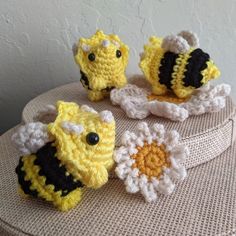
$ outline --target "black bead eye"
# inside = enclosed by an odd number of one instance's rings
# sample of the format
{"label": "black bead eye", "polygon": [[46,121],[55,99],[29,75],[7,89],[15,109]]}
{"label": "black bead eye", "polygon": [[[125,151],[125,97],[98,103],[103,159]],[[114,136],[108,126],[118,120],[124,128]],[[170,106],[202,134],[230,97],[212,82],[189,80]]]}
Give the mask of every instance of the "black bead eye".
{"label": "black bead eye", "polygon": [[122,54],[120,50],[117,50],[116,53],[116,57],[119,58],[120,58]]}
{"label": "black bead eye", "polygon": [[91,132],[87,134],[86,139],[87,143],[90,145],[96,145],[99,141],[99,137],[97,133]]}
{"label": "black bead eye", "polygon": [[88,58],[90,61],[94,61],[95,59],[95,54],[94,53],[90,53],[88,56]]}

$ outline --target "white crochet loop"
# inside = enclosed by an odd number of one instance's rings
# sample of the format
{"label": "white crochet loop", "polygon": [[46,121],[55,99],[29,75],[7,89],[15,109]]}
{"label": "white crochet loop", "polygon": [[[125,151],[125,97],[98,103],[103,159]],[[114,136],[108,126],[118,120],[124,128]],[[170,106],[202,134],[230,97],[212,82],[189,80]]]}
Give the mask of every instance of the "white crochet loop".
{"label": "white crochet loop", "polygon": [[102,42],[102,46],[106,48],[107,47],[110,45],[110,41],[108,40],[103,40]]}
{"label": "white crochet loop", "polygon": [[110,123],[114,121],[114,118],[112,112],[108,111],[109,110],[103,110],[105,111],[101,111],[99,114],[101,121],[102,121],[106,123]]}
{"label": "white crochet loop", "polygon": [[83,132],[84,129],[82,125],[80,124],[76,124],[72,122],[68,121],[63,121],[61,124],[62,129],[67,133],[73,133],[79,135]]}
{"label": "white crochet loop", "polygon": [[47,129],[47,125],[44,124],[40,122],[33,122],[22,126],[18,129],[16,133],[12,135],[12,140],[16,147],[21,153],[23,155],[28,155],[34,153],[35,153],[48,142],[52,140],[51,139],[48,134]]}
{"label": "white crochet loop", "polygon": [[114,89],[111,91],[110,98],[113,105],[119,105],[125,112],[128,117],[135,119],[143,119],[152,114],[161,117],[167,118],[174,121],[183,121],[192,115],[199,115],[210,112],[216,112],[225,107],[226,96],[229,96],[231,90],[230,85],[225,84],[221,84],[214,86],[207,85],[200,88],[196,90],[189,100],[185,102],[180,104],[176,104],[168,102],[155,100],[151,101],[148,100],[147,97],[152,91],[148,88],[140,88],[134,84],[130,84],[120,89]]}
{"label": "white crochet loop", "polygon": [[[175,187],[176,181],[182,181],[187,175],[186,168],[181,164],[189,154],[188,147],[184,146],[179,143],[180,137],[177,131],[174,130],[166,132],[163,125],[156,123],[150,128],[146,122],[142,122],[137,125],[137,129],[136,133],[128,131],[125,132],[122,138],[122,145],[114,151],[114,159],[117,164],[115,171],[118,177],[123,180],[126,187],[126,191],[132,193],[140,192],[148,203],[156,200],[158,196],[158,193],[167,195],[172,193]],[[142,145],[139,145],[138,140],[142,141]],[[161,162],[163,166],[159,166]],[[142,159],[137,159],[141,156]]]}
{"label": "white crochet loop", "polygon": [[82,43],[81,47],[84,52],[89,52],[91,48],[89,45],[83,44]]}
{"label": "white crochet loop", "polygon": [[162,47],[165,51],[169,51],[177,54],[182,53],[186,53],[190,48],[190,46],[186,40],[180,36],[170,35],[164,38],[162,43]]}

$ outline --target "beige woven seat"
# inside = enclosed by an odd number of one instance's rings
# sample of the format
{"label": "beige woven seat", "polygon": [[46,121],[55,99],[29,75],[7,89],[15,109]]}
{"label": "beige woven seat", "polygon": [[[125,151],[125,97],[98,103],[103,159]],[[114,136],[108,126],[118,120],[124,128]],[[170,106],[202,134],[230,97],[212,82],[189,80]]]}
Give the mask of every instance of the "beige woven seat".
{"label": "beige woven seat", "polygon": [[[235,109],[230,98],[228,99],[226,108],[219,113],[209,114],[198,117],[192,117],[182,123],[172,122],[154,117],[145,120],[149,123],[158,122],[162,123],[169,129],[176,129],[181,133],[183,140],[191,149],[191,157],[185,164],[189,169],[187,178],[170,197],[161,197],[154,203],[149,204],[144,201],[141,195],[134,195],[126,193],[124,185],[120,180],[113,178],[99,190],[87,190],[81,203],[74,209],[67,213],[62,213],[54,209],[51,205],[37,199],[23,199],[17,193],[17,182],[14,170],[17,164],[19,153],[12,147],[10,138],[15,129],[10,130],[0,137],[0,227],[3,233],[18,235],[233,235],[236,231],[236,147],[233,143],[234,135],[234,118]],[[45,104],[53,103],[59,99],[92,105],[98,110],[112,110],[117,122],[117,145],[119,145],[121,133],[128,127],[132,130],[138,121],[127,119],[122,110],[111,105],[108,100],[92,104],[87,100],[85,92],[81,91],[79,83],[73,83],[50,91],[31,101],[25,108],[22,116],[24,121],[31,121],[37,110],[43,108]]]}

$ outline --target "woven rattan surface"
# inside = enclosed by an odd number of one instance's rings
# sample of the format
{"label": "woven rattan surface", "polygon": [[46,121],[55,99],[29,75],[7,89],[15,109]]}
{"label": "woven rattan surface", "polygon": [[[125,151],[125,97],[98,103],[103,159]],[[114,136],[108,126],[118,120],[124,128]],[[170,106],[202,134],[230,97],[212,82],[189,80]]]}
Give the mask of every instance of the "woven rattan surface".
{"label": "woven rattan surface", "polygon": [[[196,166],[212,159],[219,155],[228,148],[231,144],[232,139],[233,119],[235,111],[231,98],[227,99],[226,107],[220,112],[210,114],[206,114],[196,117],[191,117],[183,122],[173,122],[154,116],[150,116],[144,120],[150,125],[156,122],[164,124],[166,129],[176,129],[181,135],[185,144],[189,146],[191,154],[184,164],[188,168]],[[131,131],[135,130],[136,124],[141,121],[128,118],[120,107],[112,105],[109,99],[96,103],[88,101],[86,92],[82,87],[82,86],[79,82],[77,83],[68,84],[52,90],[37,97],[27,104],[22,115],[23,122],[29,122],[33,120],[33,118],[39,109],[43,109],[48,104],[55,104],[57,100],[73,101],[79,104],[87,104],[99,111],[104,110],[108,110],[112,111],[116,120],[117,128],[116,145],[119,146],[120,144],[121,135],[128,129]]]}
{"label": "woven rattan surface", "polygon": [[236,228],[236,155],[236,146],[233,146],[216,158],[204,164],[188,170],[188,177],[176,190],[171,196],[165,197],[160,197],[157,202],[149,204],[144,202],[143,198],[139,195],[134,195],[126,193],[122,182],[117,179],[110,179],[107,185],[98,190],[87,190],[81,203],[73,210],[67,213],[62,213],[54,209],[51,205],[39,200],[31,199],[22,199],[17,193],[17,183],[14,171],[18,161],[18,152],[12,148],[10,138],[15,129],[12,129],[3,135],[0,139],[0,232],[9,232],[16,235],[134,235],[234,235]]}

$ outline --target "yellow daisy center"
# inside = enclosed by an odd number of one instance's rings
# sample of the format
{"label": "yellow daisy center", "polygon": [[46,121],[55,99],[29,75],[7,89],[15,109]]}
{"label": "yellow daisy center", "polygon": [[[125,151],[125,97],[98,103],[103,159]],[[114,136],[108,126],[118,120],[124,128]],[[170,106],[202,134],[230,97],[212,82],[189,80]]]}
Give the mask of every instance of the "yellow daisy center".
{"label": "yellow daisy center", "polygon": [[131,158],[135,160],[135,162],[132,166],[132,168],[138,168],[141,173],[144,174],[150,178],[151,177],[159,177],[162,175],[163,171],[163,167],[169,167],[170,163],[168,159],[169,155],[165,148],[165,145],[161,144],[162,145],[159,145],[155,142],[148,144],[145,142],[143,147],[137,146],[138,153],[131,156]]}
{"label": "yellow daisy center", "polygon": [[157,100],[162,102],[166,102],[178,104],[183,103],[188,101],[190,97],[184,98],[179,98],[175,95],[172,93],[168,93],[164,95],[156,95],[152,94],[147,96],[148,100],[150,101]]}

